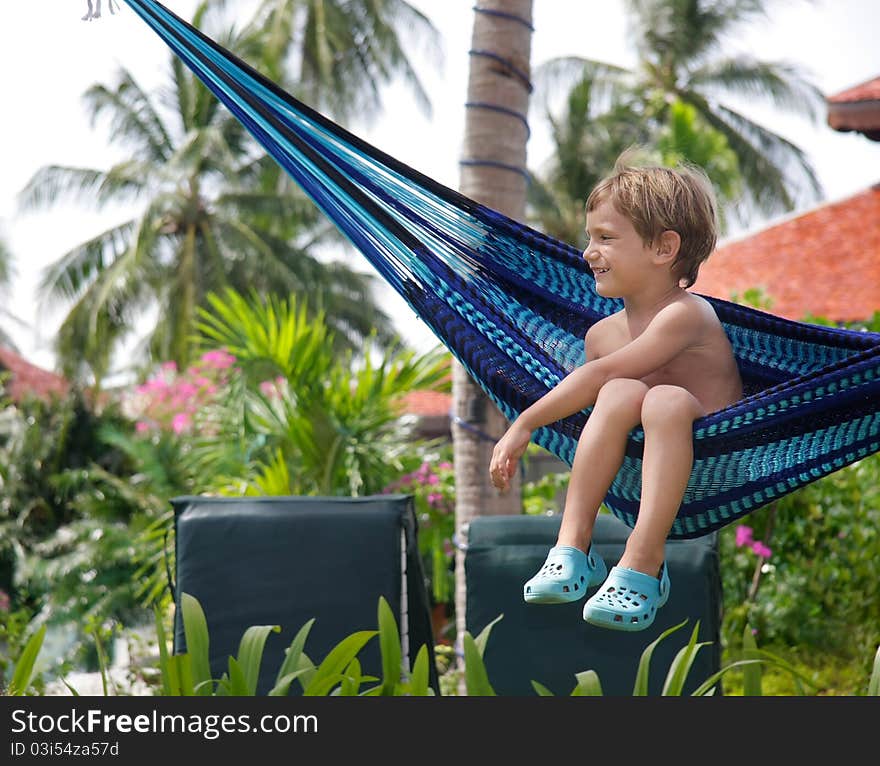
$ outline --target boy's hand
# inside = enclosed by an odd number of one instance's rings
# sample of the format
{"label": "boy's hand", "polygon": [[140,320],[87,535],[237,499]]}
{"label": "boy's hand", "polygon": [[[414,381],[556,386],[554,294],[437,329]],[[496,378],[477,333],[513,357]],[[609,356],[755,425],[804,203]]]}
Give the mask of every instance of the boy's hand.
{"label": "boy's hand", "polygon": [[517,469],[518,462],[524,453],[530,441],[531,432],[524,428],[514,423],[496,444],[491,458],[489,470],[492,483],[498,490],[505,491],[509,488],[510,480]]}

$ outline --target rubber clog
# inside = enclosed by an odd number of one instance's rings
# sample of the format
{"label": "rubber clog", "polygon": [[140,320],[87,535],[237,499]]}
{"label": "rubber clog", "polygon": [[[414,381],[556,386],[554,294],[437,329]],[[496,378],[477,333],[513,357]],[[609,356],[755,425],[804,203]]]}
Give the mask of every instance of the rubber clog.
{"label": "rubber clog", "polygon": [[544,563],[538,573],[523,585],[524,600],[529,603],[566,603],[576,601],[583,597],[589,587],[600,584],[607,575],[607,567],[602,557],[590,550],[588,554],[575,547],[558,545],[551,548]]}
{"label": "rubber clog", "polygon": [[639,631],[648,628],[654,621],[657,611],[667,602],[670,589],[670,582],[667,565],[664,561],[658,578],[629,568],[616,566],[612,567],[607,579],[600,589],[584,604],[583,619],[591,624],[610,629],[624,631]]}

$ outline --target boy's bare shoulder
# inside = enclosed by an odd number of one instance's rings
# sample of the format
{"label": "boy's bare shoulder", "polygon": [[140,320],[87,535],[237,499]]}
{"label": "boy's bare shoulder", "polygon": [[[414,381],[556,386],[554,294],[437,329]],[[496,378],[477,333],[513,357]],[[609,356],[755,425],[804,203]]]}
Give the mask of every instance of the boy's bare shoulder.
{"label": "boy's bare shoulder", "polygon": [[597,359],[615,351],[625,342],[626,326],[625,313],[623,309],[605,317],[593,324],[588,330],[585,336],[585,348],[588,360]]}

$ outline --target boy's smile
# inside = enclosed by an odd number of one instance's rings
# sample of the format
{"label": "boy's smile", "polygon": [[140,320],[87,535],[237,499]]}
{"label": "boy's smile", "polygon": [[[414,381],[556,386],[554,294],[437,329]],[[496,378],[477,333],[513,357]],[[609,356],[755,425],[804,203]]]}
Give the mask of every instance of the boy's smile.
{"label": "boy's smile", "polygon": [[596,279],[596,291],[604,297],[619,297],[637,287],[644,276],[648,276],[650,260],[647,256],[651,250],[642,240],[629,219],[618,211],[610,200],[605,200],[586,214],[586,232],[589,240],[583,255]]}

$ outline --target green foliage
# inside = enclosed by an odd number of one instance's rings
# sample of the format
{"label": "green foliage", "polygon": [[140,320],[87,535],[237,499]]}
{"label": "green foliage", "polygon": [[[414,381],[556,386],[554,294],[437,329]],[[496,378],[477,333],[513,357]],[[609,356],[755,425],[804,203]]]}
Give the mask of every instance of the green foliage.
{"label": "green foliage", "polygon": [[880,639],[880,456],[873,455],[802,488],[749,516],[754,532],[771,547],[774,555],[760,566],[760,586],[750,599],[749,595],[757,561],[749,551],[735,548],[735,529],[722,529],[720,536],[725,608],[723,631],[726,640],[740,633],[746,621],[754,627],[765,644],[814,647],[824,652],[846,652],[856,661],[862,661]]}
{"label": "green foliage", "polygon": [[[285,653],[285,659],[278,671],[270,696],[286,696],[294,680],[300,685],[303,696],[426,696],[434,693],[430,686],[427,648],[421,646],[410,673],[402,672],[400,637],[395,619],[386,600],[380,596],[377,612],[378,630],[362,630],[349,635],[332,648],[319,664],[313,663],[303,650],[314,620],[310,620],[299,630]],[[270,632],[279,632],[280,626],[252,626],[244,633],[237,656],[228,659],[229,670],[219,680],[211,677],[208,658],[209,640],[206,620],[197,599],[188,594],[181,594],[181,605],[187,653],[171,656],[164,645],[165,635],[157,612],[157,633],[159,637],[163,695],[255,696],[265,641]],[[380,679],[362,674],[357,656],[366,645],[378,635],[383,675]]]}
{"label": "green foliage", "polygon": [[773,302],[772,297],[768,294],[763,286],[747,288],[742,294],[733,291],[730,296],[730,301],[766,311],[772,310]]}
{"label": "green foliage", "polygon": [[397,347],[384,352],[378,362],[368,353],[357,361],[350,354],[339,360],[331,351],[332,336],[321,315],[309,322],[305,307],[294,300],[240,296],[231,290],[208,298],[212,310],[201,314],[202,343],[224,348],[234,356],[241,374],[231,382],[225,394],[200,412],[192,445],[192,462],[204,480],[201,490],[226,494],[363,495],[380,493],[403,468],[402,455],[412,449],[411,436],[401,419],[400,402],[405,394],[418,389],[448,390],[449,354],[438,349],[423,355]]}
{"label": "green foliage", "polygon": [[111,402],[98,411],[81,392],[74,390],[70,395],[47,400],[27,399],[17,404],[7,404],[0,416],[0,476],[5,490],[0,505],[0,559],[9,562],[0,587],[9,590],[13,603],[51,626],[65,623],[82,627],[90,621],[130,621],[138,618],[137,592],[138,551],[134,544],[136,534],[150,523],[140,506],[129,502],[135,487],[120,482],[116,490],[113,485],[123,475],[135,473],[135,463],[116,445],[103,439],[105,431],[131,431],[131,425]]}
{"label": "green foliage", "polygon": [[781,111],[813,118],[824,104],[821,92],[792,66],[728,54],[724,48],[746,24],[758,21],[766,3],[758,1],[725,3],[721,12],[718,3],[672,3],[667,0],[641,0],[627,3],[632,40],[639,59],[633,70],[581,57],[565,56],[547,61],[534,71],[539,92],[565,85],[570,90],[561,116],[550,116],[558,157],[551,160],[548,173],[534,173],[540,179],[530,201],[545,231],[556,236],[561,222],[570,221],[564,240],[574,244],[580,239],[571,222],[597,180],[582,170],[599,167],[600,176],[609,172],[620,149],[638,144],[670,159],[682,156],[708,170],[728,211],[745,223],[750,213],[769,214],[793,209],[797,202],[821,196],[815,171],[801,150],[769,128],[752,121],[724,99],[756,98]]}
{"label": "green foliage", "polygon": [[2,591],[3,603],[0,607],[0,660],[0,688],[4,685],[13,671],[11,658],[20,655],[30,636],[29,630],[32,626],[34,615],[33,611],[24,607],[12,608],[8,595]]}
{"label": "green foliage", "polygon": [[[383,492],[394,492],[412,495],[418,522],[418,540],[419,548],[431,586],[431,594],[435,603],[451,603],[454,590],[453,553],[452,539],[455,531],[455,474],[453,466],[449,459],[440,459],[441,453],[428,450],[421,455],[423,461],[417,468],[406,473],[384,488]],[[443,457],[450,457],[451,450],[446,447],[442,452]],[[414,449],[412,454],[419,458],[419,449]]]}
{"label": "green foliage", "polygon": [[522,483],[522,491],[523,513],[531,515],[551,515],[559,512],[559,495],[567,489],[570,478],[570,471],[546,473],[535,481]]}
{"label": "green foliage", "polygon": [[728,204],[736,199],[742,190],[742,180],[737,157],[725,135],[707,123],[694,106],[677,99],[667,106],[667,122],[660,130],[655,143],[665,165],[674,166],[684,161],[698,165],[704,169],[716,190],[721,201]]}
{"label": "green foliage", "polygon": [[11,696],[24,696],[27,692],[33,678],[36,661],[44,640],[46,631],[46,625],[41,625],[29,638],[15,665],[9,685],[5,693]]}
{"label": "green foliage", "polygon": [[[411,671],[402,670],[402,652],[397,624],[386,600],[380,596],[377,611],[378,630],[363,630],[350,634],[332,648],[318,665],[303,651],[314,619],[302,626],[289,645],[269,696],[287,696],[293,681],[298,683],[304,696],[431,696],[428,647],[422,646]],[[280,625],[252,626],[244,632],[237,655],[228,657],[228,670],[219,680],[211,677],[209,662],[209,640],[207,622],[198,600],[187,593],[180,596],[187,652],[174,655],[169,653],[161,611],[155,609],[161,679],[160,696],[255,696],[267,635],[280,630]],[[765,694],[763,670],[768,668],[787,674],[794,682],[797,694],[806,695],[806,688],[816,689],[815,684],[795,667],[779,657],[756,646],[751,629],[746,626],[739,656],[700,684],[691,696],[713,695],[722,676],[743,673],[743,694],[753,697]],[[482,659],[493,628],[504,616],[499,614],[475,639],[468,631],[463,635],[464,677],[468,696],[496,696]],[[660,696],[681,696],[698,651],[709,642],[697,642],[699,623],[695,624],[690,637],[669,665]],[[45,633],[45,625],[32,634],[16,663],[8,694],[23,694],[28,690]],[[663,632],[642,651],[633,688],[633,696],[646,696],[653,652],[659,644],[687,624],[687,620]],[[363,675],[358,658],[360,651],[378,635],[381,655],[382,679]],[[570,696],[602,696],[599,674],[590,669],[575,674],[575,684]],[[880,650],[878,646],[866,692],[870,696],[880,696]],[[554,696],[545,685],[533,680],[531,684],[539,696]],[[451,668],[452,649],[445,662]],[[102,655],[102,673],[107,658]]]}

